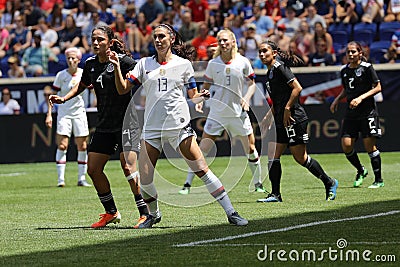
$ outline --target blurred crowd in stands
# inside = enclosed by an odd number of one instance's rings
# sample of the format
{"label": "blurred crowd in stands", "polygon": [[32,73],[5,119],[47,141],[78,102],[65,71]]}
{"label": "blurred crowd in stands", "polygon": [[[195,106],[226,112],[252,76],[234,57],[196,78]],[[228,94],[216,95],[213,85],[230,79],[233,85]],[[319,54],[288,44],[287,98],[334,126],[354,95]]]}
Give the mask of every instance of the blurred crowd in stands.
{"label": "blurred crowd in stands", "polygon": [[258,45],[268,37],[278,43],[281,49],[289,50],[303,58],[304,66],[315,66],[338,65],[345,63],[344,48],[348,41],[357,40],[361,42],[372,63],[397,63],[400,50],[400,0],[250,0],[244,1],[232,0],[46,0],[0,0],[1,20],[0,49],[1,71],[3,77],[52,76],[66,67],[65,49],[74,46],[79,47],[84,55],[82,63],[91,55],[91,31],[96,25],[103,24],[110,25],[125,43],[135,59],[155,53],[151,38],[152,29],[160,23],[168,23],[174,26],[186,42],[197,49],[197,61],[207,61],[212,55],[210,47],[216,47],[216,34],[220,29],[229,28],[235,33],[240,53],[250,59],[255,68],[265,68],[258,58]]}
{"label": "blurred crowd in stands", "polygon": [[249,59],[255,68],[261,69],[265,67],[258,58],[258,48],[261,42],[269,38],[276,42],[282,50],[288,50],[302,58],[304,62],[303,66],[345,65],[345,48],[347,43],[352,40],[360,41],[364,49],[370,63],[400,63],[400,0],[205,0],[16,0],[0,0],[0,69],[2,77],[13,78],[53,76],[59,71],[67,67],[64,51],[70,47],[79,47],[84,55],[80,64],[81,68],[85,60],[92,55],[91,44],[91,31],[96,25],[106,24],[112,27],[117,34],[124,42],[135,59],[154,54],[151,34],[154,27],[161,23],[169,23],[179,32],[187,44],[194,46],[197,52],[197,62],[193,64],[196,70],[204,69],[217,45],[216,35],[222,28],[228,28],[234,32],[238,44],[239,52]]}

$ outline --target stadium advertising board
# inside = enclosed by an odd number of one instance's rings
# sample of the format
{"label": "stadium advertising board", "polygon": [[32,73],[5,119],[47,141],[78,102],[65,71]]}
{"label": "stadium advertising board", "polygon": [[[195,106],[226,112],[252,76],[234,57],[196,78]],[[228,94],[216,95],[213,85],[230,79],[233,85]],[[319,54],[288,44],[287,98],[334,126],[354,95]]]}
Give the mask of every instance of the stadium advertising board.
{"label": "stadium advertising board", "polygon": [[[0,145],[1,149],[0,158],[0,163],[35,162],[53,162],[56,149],[55,136],[55,124],[52,129],[46,128],[44,121],[45,119],[45,114],[24,114],[17,116],[8,115],[6,116],[0,116],[0,124],[2,129],[0,132]],[[311,141],[308,146],[310,153],[341,153],[340,138],[340,126],[345,104],[342,103],[339,109],[339,113],[334,116],[330,113],[328,104],[306,106],[306,110],[310,118],[309,129],[309,133]],[[400,111],[398,108],[400,101],[389,101],[378,105],[383,133],[383,137],[378,142],[381,151],[400,151],[400,144],[396,135],[399,130],[398,118],[400,117]],[[236,148],[231,150],[231,142],[227,134],[224,133],[221,137],[217,139],[217,156],[227,156],[231,154],[231,151],[237,151],[243,154],[239,140],[232,140],[232,145]],[[262,155],[266,155],[266,144],[262,144],[263,140],[260,135],[260,133],[257,123],[253,121],[253,127],[255,131],[256,141],[257,148],[263,147]],[[203,117],[192,121],[192,125],[200,138],[205,120]],[[96,113],[88,112],[88,116],[91,133],[93,133],[96,119]],[[69,160],[75,160],[76,154],[76,146],[70,145],[67,156]],[[257,107],[252,110],[260,117],[263,109]],[[361,146],[357,148],[362,151],[364,150]],[[143,111],[139,111],[139,115],[143,115]],[[55,116],[52,122],[56,123]],[[168,152],[168,156],[174,153]],[[118,155],[114,155],[115,160]]]}

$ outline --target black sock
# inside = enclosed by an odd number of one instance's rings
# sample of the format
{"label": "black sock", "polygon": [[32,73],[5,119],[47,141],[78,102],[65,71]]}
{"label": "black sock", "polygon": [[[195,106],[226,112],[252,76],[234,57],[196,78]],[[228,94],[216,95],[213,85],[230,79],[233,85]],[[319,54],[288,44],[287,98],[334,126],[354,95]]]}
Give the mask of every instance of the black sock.
{"label": "black sock", "polygon": [[99,194],[98,192],[98,196],[107,214],[114,214],[118,211],[117,210],[111,191],[108,192],[103,194]]}
{"label": "black sock", "polygon": [[353,150],[349,153],[345,153],[346,157],[351,164],[356,168],[358,173],[362,173],[364,170],[364,168],[361,163],[358,156],[356,151],[354,150]]}
{"label": "black sock", "polygon": [[371,163],[375,177],[375,182],[383,182],[383,180],[381,176],[381,162],[380,151],[378,150],[375,151],[369,154],[369,155]]}
{"label": "black sock", "polygon": [[138,208],[140,215],[140,216],[145,215],[149,215],[147,206],[143,200],[142,195],[140,194],[136,195],[134,195],[135,200],[137,208]]}
{"label": "black sock", "polygon": [[315,160],[309,156],[308,156],[306,161],[302,166],[306,168],[316,177],[322,181],[325,185],[329,186],[333,185],[334,181],[334,180],[327,175],[324,171],[319,163]]}
{"label": "black sock", "polygon": [[269,171],[269,178],[271,182],[272,189],[272,193],[275,195],[280,195],[280,184],[282,173],[280,159],[274,159],[269,161],[271,165]]}

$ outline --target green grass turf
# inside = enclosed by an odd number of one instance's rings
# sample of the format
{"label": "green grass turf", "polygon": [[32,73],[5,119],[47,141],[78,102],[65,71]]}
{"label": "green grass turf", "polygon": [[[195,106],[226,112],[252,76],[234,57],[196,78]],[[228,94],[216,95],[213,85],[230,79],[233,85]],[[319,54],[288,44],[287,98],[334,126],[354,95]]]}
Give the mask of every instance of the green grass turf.
{"label": "green grass turf", "polygon": [[[95,230],[89,227],[103,211],[94,188],[76,187],[77,165],[72,162],[67,163],[66,188],[57,188],[56,168],[54,163],[0,165],[0,201],[2,216],[0,223],[0,266],[173,266],[263,266],[270,265],[299,266],[323,264],[327,266],[381,266],[376,262],[332,260],[326,254],[321,262],[301,260],[302,250],[315,250],[318,258],[322,250],[332,248],[344,253],[349,250],[372,251],[371,260],[377,255],[396,256],[396,262],[385,263],[384,266],[396,266],[400,260],[400,213],[348,221],[339,221],[345,218],[352,218],[400,210],[399,153],[382,153],[382,165],[385,187],[373,190],[366,188],[373,182],[373,173],[366,153],[360,153],[360,158],[370,173],[361,188],[352,188],[355,172],[342,154],[311,155],[319,161],[329,175],[339,180],[338,198],[332,202],[326,202],[323,184],[295,162],[290,156],[283,156],[281,160],[283,169],[282,186],[283,203],[256,203],[264,194],[249,191],[251,176],[249,169],[244,169],[246,162],[245,157],[216,158],[210,167],[224,180],[234,207],[250,221],[247,227],[230,226],[223,211],[217,203],[209,203],[211,199],[207,194],[203,194],[200,179],[196,180],[192,194],[183,196],[177,194],[186,177],[185,166],[181,159],[169,161],[159,160],[156,182],[163,181],[158,187],[160,199],[164,201],[160,206],[163,216],[162,221],[152,229],[136,230],[132,228],[139,215],[118,161],[110,161],[105,168],[109,177],[116,203],[122,215],[122,223]],[[259,261],[256,254],[266,246],[270,250],[285,250],[287,262],[278,261],[276,251],[272,260]],[[292,250],[300,251],[300,260],[296,262],[289,259],[287,254]],[[206,240],[217,239],[196,246],[178,247],[176,245]],[[341,237],[347,241],[347,247],[339,250],[336,243]],[[264,168],[268,161],[264,156],[262,160]],[[270,184],[267,178],[264,184],[270,190]],[[312,222],[321,222],[314,225],[304,225]],[[329,220],[340,220],[335,222],[323,223]],[[190,198],[198,201],[195,206]],[[284,229],[276,232],[267,230]],[[220,240],[226,237],[233,237],[227,240]],[[294,225],[299,228],[288,229]]]}

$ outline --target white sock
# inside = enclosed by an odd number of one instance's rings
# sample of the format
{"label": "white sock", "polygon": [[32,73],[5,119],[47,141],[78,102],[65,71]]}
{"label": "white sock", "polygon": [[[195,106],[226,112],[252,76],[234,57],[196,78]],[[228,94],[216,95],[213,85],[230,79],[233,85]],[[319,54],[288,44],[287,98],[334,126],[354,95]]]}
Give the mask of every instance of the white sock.
{"label": "white sock", "polygon": [[127,176],[126,177],[127,181],[129,182],[131,180],[135,180],[136,182],[140,181],[138,180],[139,176],[139,172],[137,171],[136,171],[132,173]]}
{"label": "white sock", "polygon": [[[195,173],[191,170],[193,169],[189,168],[188,169],[187,177],[185,183],[186,184],[192,185],[193,180],[195,176]],[[202,152],[205,158],[208,155],[209,151],[205,152],[206,151],[202,151]]]}
{"label": "white sock", "polygon": [[186,184],[192,185],[193,180],[195,176],[195,174],[189,167],[188,170],[187,177],[185,183]]}
{"label": "white sock", "polygon": [[210,170],[203,176],[199,178],[205,183],[206,187],[211,195],[216,199],[223,208],[225,211],[227,215],[231,215],[235,210],[232,205],[228,195],[227,194],[224,188],[224,187],[218,177],[215,176],[211,170]]}
{"label": "white sock", "polygon": [[262,183],[261,178],[261,168],[259,156],[257,150],[253,150],[255,151],[251,154],[248,154],[246,155],[248,160],[248,165],[252,173],[253,181],[254,184],[260,184]]}
{"label": "white sock", "polygon": [[84,151],[78,151],[77,161],[78,163],[78,182],[86,180],[86,175],[85,177],[87,170],[87,152],[86,150]]}
{"label": "white sock", "polygon": [[68,150],[63,150],[57,149],[56,154],[56,160],[58,176],[58,183],[60,183],[64,182],[65,178],[66,157],[67,151]]}
{"label": "white sock", "polygon": [[141,191],[143,198],[144,201],[147,205],[149,212],[152,216],[156,217],[160,216],[160,213],[158,205],[158,201],[157,199],[158,197],[156,189],[154,184],[153,182],[147,185],[141,184]]}

